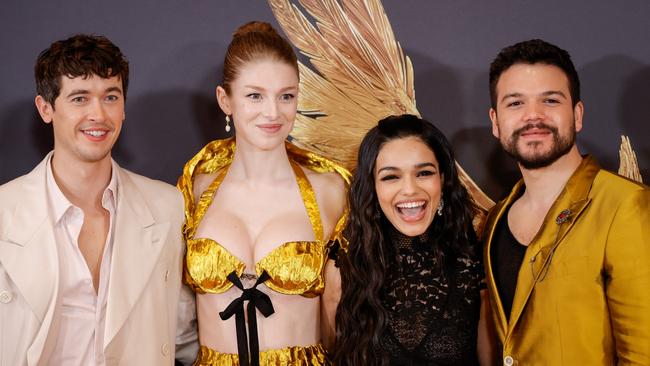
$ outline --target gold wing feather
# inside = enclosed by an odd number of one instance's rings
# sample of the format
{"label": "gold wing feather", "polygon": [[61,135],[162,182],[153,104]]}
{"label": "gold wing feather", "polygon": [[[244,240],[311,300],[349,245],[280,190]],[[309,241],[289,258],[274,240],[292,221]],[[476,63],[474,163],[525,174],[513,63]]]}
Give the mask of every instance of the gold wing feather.
{"label": "gold wing feather", "polygon": [[[412,114],[420,116],[416,106],[412,64],[410,58],[405,55],[393,32],[380,0],[299,0],[299,4],[314,20],[313,24],[298,6],[289,0],[267,0],[276,18],[291,42],[308,58],[314,70],[300,62],[300,95],[298,108],[299,112],[292,135],[294,144],[339,162],[352,171],[356,164],[356,156],[360,142],[368,130],[376,125],[377,121],[389,115]],[[484,213],[495,204],[457,164],[461,180],[468,189],[477,205]]]}
{"label": "gold wing feather", "polygon": [[639,170],[636,155],[633,149],[632,149],[630,141],[628,137],[622,134],[621,139],[621,145],[619,150],[620,162],[619,169],[618,173],[623,176],[636,181],[643,184],[643,180]]}

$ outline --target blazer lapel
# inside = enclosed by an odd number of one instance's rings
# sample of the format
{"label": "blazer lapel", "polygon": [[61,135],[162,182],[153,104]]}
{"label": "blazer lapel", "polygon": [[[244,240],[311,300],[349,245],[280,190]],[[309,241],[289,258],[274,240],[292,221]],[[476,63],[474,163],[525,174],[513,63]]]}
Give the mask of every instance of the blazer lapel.
{"label": "blazer lapel", "polygon": [[554,253],[561,244],[565,243],[563,240],[590,202],[588,195],[594,179],[600,168],[591,157],[587,156],[576,170],[565,186],[561,194],[550,208],[538,233],[528,247],[518,274],[517,285],[513,301],[511,317],[508,326],[508,335],[510,335],[517,323],[536,284],[544,280],[551,266]]}
{"label": "blazer lapel", "polygon": [[126,171],[118,169],[118,197],[117,210],[114,231],[114,236],[105,328],[104,349],[113,340],[125,322],[148,282],[165,242],[170,223],[156,223],[146,202]]}
{"label": "blazer lapel", "polygon": [[523,186],[523,180],[516,184],[511,193],[505,200],[498,203],[493,208],[486,222],[485,227],[484,241],[486,244],[484,251],[485,266],[487,275],[487,285],[494,301],[491,305],[496,311],[496,329],[499,334],[499,339],[505,339],[508,323],[495,281],[491,258],[491,249],[493,237],[498,224],[506,210],[519,195],[519,191]]}
{"label": "blazer lapel", "polygon": [[46,164],[51,154],[50,152],[45,158],[34,170],[24,177],[16,194],[21,196],[23,201],[15,210],[8,225],[6,238],[0,241],[0,261],[9,276],[41,324],[41,326],[28,351],[28,364],[33,366],[41,356],[53,318],[58,290],[59,272],[58,253],[52,224],[48,212],[48,199],[46,191]]}
{"label": "blazer lapel", "polygon": [[[58,257],[52,224],[48,218],[45,165],[49,154],[35,169],[26,176],[22,186],[22,191],[17,193],[24,197],[23,204],[17,207],[10,222],[6,240],[0,241],[0,261],[17,287],[40,321],[44,321],[48,308],[52,303],[58,280]],[[36,281],[35,274],[41,274]]]}
{"label": "blazer lapel", "polygon": [[58,281],[58,260],[53,230],[48,220],[43,220],[38,223],[32,224],[31,235],[27,235],[27,241],[20,241],[21,238],[11,237],[6,241],[0,241],[0,261],[10,277],[40,322],[44,321],[48,309],[51,305]]}

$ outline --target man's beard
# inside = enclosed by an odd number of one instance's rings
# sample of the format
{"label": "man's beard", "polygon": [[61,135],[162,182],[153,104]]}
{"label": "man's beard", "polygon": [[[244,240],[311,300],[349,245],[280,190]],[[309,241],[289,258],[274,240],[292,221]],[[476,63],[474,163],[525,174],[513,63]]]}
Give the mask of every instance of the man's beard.
{"label": "man's beard", "polygon": [[[532,170],[546,167],[552,164],[560,158],[568,153],[574,145],[576,135],[574,126],[576,122],[573,122],[568,135],[564,136],[560,136],[557,128],[540,122],[535,124],[528,125],[514,131],[507,141],[502,141],[501,144],[506,153],[512,157],[525,169]],[[553,137],[553,144],[550,150],[546,152],[534,152],[528,156],[525,156],[517,149],[519,140],[522,134],[533,128],[549,130]],[[541,144],[538,142],[533,142],[530,144]]]}

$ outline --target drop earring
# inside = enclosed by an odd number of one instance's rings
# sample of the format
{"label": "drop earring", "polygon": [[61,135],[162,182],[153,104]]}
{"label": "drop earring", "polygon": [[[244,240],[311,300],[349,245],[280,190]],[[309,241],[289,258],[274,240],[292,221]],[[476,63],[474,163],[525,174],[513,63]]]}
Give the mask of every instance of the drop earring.
{"label": "drop earring", "polygon": [[231,129],[230,124],[230,116],[228,115],[226,115],[225,118],[226,123],[225,127],[225,131],[228,132],[230,132]]}
{"label": "drop earring", "polygon": [[437,208],[437,214],[438,216],[442,216],[443,211],[442,211],[444,207],[444,202],[442,197],[441,196],[439,204]]}

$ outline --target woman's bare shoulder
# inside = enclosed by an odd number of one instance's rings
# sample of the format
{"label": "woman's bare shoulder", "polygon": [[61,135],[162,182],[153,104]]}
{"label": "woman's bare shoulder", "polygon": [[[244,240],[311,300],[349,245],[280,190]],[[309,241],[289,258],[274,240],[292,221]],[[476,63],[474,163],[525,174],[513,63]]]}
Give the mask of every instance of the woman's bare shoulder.
{"label": "woman's bare shoulder", "polygon": [[334,172],[321,173],[307,170],[307,175],[312,185],[321,214],[326,234],[331,233],[340,218],[344,212],[347,200],[347,187],[343,178],[338,174]]}
{"label": "woman's bare shoulder", "polygon": [[193,192],[195,203],[198,201],[201,195],[209,186],[214,180],[216,178],[217,172],[206,174],[199,174],[194,177],[193,186]]}
{"label": "woman's bare shoulder", "polygon": [[313,171],[306,169],[306,174],[312,185],[317,196],[322,196],[329,200],[343,200],[345,197],[347,189],[344,179],[338,173],[332,172],[328,172],[322,173]]}

